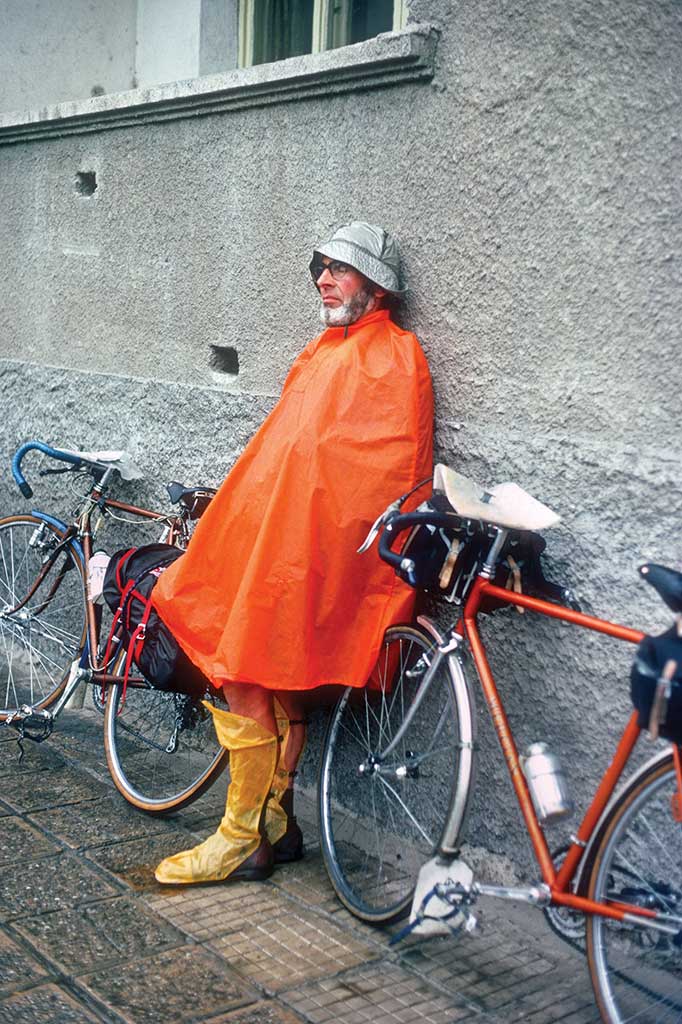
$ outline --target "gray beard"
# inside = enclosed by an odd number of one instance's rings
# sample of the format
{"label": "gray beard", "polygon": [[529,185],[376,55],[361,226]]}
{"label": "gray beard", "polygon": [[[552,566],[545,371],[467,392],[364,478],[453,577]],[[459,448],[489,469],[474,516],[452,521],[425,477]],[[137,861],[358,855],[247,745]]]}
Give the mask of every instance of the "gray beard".
{"label": "gray beard", "polygon": [[327,326],[345,326],[353,323],[365,314],[371,304],[374,297],[372,292],[364,290],[357,293],[349,302],[334,308],[327,307],[323,305],[320,308],[320,320]]}

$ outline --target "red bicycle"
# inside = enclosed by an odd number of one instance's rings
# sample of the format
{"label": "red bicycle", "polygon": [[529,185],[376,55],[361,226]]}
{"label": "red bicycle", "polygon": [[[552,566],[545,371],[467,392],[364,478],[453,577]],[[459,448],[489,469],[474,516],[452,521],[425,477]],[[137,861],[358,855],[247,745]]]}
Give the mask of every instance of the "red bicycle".
{"label": "red bicycle", "polygon": [[[402,497],[379,518],[368,540],[380,533],[379,553],[410,585],[443,593],[460,611],[450,628],[442,631],[429,619],[388,629],[373,677],[366,689],[346,689],[330,718],[321,761],[319,799],[322,850],[329,877],[341,901],[358,918],[378,925],[398,919],[412,908],[412,924],[425,932],[472,921],[470,908],[479,894],[523,901],[545,910],[554,926],[569,940],[585,941],[590,974],[601,1015],[606,1022],[678,1022],[682,1020],[682,757],[676,744],[660,751],[624,782],[623,774],[641,733],[636,713],[630,714],[614,756],[577,831],[559,857],[551,855],[542,825],[569,810],[559,775],[543,761],[544,781],[539,787],[529,768],[532,758],[521,759],[489,663],[477,620],[480,614],[510,605],[637,645],[644,633],[583,613],[572,605],[569,592],[544,580],[538,556],[545,543],[536,532],[557,519],[551,511],[511,484],[486,493],[442,466],[439,478],[446,488],[413,513],[401,514]],[[488,884],[475,879],[459,853],[471,796],[476,746],[474,691],[465,669],[472,661],[502,750],[539,869],[538,882],[526,888]],[[401,552],[392,550],[398,536],[410,532]]]}

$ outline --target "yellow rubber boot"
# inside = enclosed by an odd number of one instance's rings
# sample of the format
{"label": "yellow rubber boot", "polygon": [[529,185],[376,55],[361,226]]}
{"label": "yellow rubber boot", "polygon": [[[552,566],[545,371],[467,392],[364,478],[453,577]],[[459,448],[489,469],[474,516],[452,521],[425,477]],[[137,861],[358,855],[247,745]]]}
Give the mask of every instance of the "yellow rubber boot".
{"label": "yellow rubber boot", "polygon": [[163,884],[185,884],[219,881],[231,877],[243,880],[254,880],[268,877],[272,871],[273,858],[270,843],[260,835],[259,827],[264,805],[270,792],[277,761],[278,739],[254,720],[223,711],[204,701],[204,706],[212,713],[217,736],[221,745],[230,751],[230,782],[225,813],[216,833],[194,848],[166,858],[156,867],[155,878]]}
{"label": "yellow rubber boot", "polygon": [[293,814],[293,791],[289,789],[289,781],[293,774],[287,770],[285,759],[290,727],[290,723],[276,697],[274,705],[280,743],[280,752],[267,802],[264,822],[266,835],[272,845],[275,863],[285,863],[301,859],[303,855],[303,841],[301,831]]}
{"label": "yellow rubber boot", "polygon": [[287,823],[287,815],[281,806],[280,801],[288,785],[289,774],[284,765],[284,759],[290,728],[289,721],[278,701],[274,697],[274,708],[280,745],[278,758],[265,811],[264,829],[268,839],[273,846],[286,833]]}

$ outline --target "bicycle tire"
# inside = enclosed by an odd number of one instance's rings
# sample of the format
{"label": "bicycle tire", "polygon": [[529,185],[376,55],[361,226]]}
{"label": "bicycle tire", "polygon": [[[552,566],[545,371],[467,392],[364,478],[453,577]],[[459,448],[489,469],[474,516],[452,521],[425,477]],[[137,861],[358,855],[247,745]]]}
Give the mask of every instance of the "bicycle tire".
{"label": "bicycle tire", "polygon": [[424,656],[433,651],[434,641],[429,634],[414,626],[397,626],[387,630],[375,672],[379,687],[347,688],[331,714],[323,746],[318,794],[321,846],[326,872],[339,899],[354,916],[373,925],[387,924],[404,916],[410,908],[419,869],[431,856],[442,836],[456,788],[460,725],[456,695],[448,664],[444,661],[419,710],[394,755],[396,766],[386,765],[392,775],[365,770],[380,738],[383,747],[396,732],[421,682],[421,676],[408,674],[425,670]]}
{"label": "bicycle tire", "polygon": [[[108,686],[104,714],[104,741],[108,768],[117,789],[129,804],[151,815],[166,815],[189,805],[206,791],[223,772],[229,761],[228,751],[219,745],[213,727],[211,714],[200,701],[186,696],[158,690],[128,687],[125,695],[122,681]],[[205,699],[225,708],[222,699],[213,692],[205,694]],[[118,672],[122,675],[123,667],[119,665]]]}
{"label": "bicycle tire", "polygon": [[605,899],[639,907],[646,906],[674,916],[679,933],[675,936],[590,914],[587,924],[587,958],[594,993],[603,1020],[612,1024],[621,1024],[634,1018],[640,1024],[682,1022],[682,822],[675,820],[671,801],[676,792],[676,778],[672,754],[643,770],[617,801],[601,828],[588,885],[589,898],[599,901]]}
{"label": "bicycle tire", "polygon": [[63,535],[57,527],[32,513],[0,518],[0,722],[5,721],[19,706],[28,705],[36,709],[49,708],[63,692],[73,661],[81,655],[86,639],[85,592],[84,568],[77,552],[70,544],[60,554],[27,604],[13,613],[12,609],[21,604],[33,585],[46,555],[55,550]]}

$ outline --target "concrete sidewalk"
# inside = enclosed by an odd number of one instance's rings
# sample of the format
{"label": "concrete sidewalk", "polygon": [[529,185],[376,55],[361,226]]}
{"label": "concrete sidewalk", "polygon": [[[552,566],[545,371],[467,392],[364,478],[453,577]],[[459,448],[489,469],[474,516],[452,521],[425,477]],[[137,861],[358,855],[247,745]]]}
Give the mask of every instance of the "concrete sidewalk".
{"label": "concrete sidewalk", "polygon": [[298,811],[309,850],[304,862],[280,868],[267,883],[205,886],[173,891],[157,885],[152,868],[162,857],[192,845],[214,829],[223,809],[225,785],[218,785],[190,808],[169,820],[151,819],[131,809],[114,790],[104,762],[101,720],[95,711],[62,714],[51,739],[39,746],[28,742],[22,764],[11,731],[0,729],[0,1022],[11,1024],[83,1024],[98,1021],[137,1024],[209,1021],[213,1024],[392,1024],[448,1024],[455,1021],[585,1024],[598,1020],[584,958],[554,936],[538,912],[499,902],[479,905],[480,930],[474,935],[389,947],[390,934],[361,925],[338,904],[326,878],[318,846],[313,808],[302,801]]}

